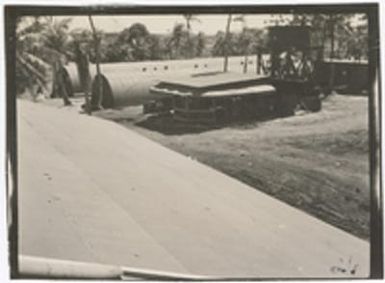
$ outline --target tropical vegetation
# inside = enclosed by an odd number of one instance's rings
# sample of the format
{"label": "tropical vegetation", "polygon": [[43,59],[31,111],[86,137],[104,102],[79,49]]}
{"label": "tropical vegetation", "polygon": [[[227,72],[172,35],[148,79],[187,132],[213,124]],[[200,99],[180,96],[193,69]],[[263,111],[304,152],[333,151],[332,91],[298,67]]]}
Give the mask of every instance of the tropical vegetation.
{"label": "tropical vegetation", "polygon": [[[169,34],[154,34],[142,23],[135,23],[118,33],[106,33],[90,26],[80,29],[69,30],[71,19],[67,18],[59,20],[53,17],[22,17],[17,20],[16,41],[16,68],[17,92],[22,93],[27,90],[35,96],[42,92],[66,97],[66,90],[53,87],[52,81],[63,79],[54,75],[69,61],[76,61],[79,56],[79,47],[87,54],[87,58],[91,63],[100,62],[144,61],[149,60],[180,59],[201,57],[220,56],[226,57],[235,55],[250,56],[267,47],[267,29],[252,28],[248,26],[245,15],[229,15],[223,25],[223,31],[218,31],[216,35],[207,35],[202,32],[197,33],[193,28],[192,23],[199,22],[199,15],[191,14],[183,14],[184,23],[177,23]],[[367,44],[368,36],[367,19],[362,15],[358,20],[359,24],[353,25],[354,19],[357,23],[357,15],[343,14],[293,14],[290,18],[279,15],[272,15],[269,25],[307,25],[313,27],[316,44],[321,46],[327,56],[337,58],[362,58],[367,56],[368,48]],[[243,25],[240,32],[232,31],[231,26],[233,22],[239,22]]]}

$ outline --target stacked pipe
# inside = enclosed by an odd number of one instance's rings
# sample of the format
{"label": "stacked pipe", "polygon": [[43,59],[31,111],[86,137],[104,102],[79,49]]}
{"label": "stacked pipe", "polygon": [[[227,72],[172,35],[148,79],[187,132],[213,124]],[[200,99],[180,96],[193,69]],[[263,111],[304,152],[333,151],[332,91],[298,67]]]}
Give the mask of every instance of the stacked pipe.
{"label": "stacked pipe", "polygon": [[[174,78],[180,76],[192,75],[202,73],[221,72],[223,69],[223,57],[215,57],[213,58],[202,58],[183,60],[173,60],[157,61],[135,62],[109,63],[101,64],[101,70],[103,93],[103,99],[102,104],[105,108],[143,104],[155,98],[154,94],[149,91],[150,87],[162,80],[169,78]],[[72,86],[73,92],[82,92],[82,90],[75,63],[70,63],[66,67]],[[245,56],[236,56],[234,57],[229,57],[229,71],[239,73],[245,72]],[[90,72],[92,80],[92,96],[94,103],[98,100],[98,92],[96,70],[95,65],[90,65]],[[247,60],[248,67],[247,73],[256,73],[256,56],[249,56]]]}

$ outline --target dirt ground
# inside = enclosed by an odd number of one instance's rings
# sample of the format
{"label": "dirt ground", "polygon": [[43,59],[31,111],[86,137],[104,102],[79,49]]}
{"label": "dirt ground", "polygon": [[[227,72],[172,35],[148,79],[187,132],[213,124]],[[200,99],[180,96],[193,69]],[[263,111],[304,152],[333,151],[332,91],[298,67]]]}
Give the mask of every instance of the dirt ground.
{"label": "dirt ground", "polygon": [[105,110],[93,115],[115,121],[165,146],[188,156],[236,178],[266,193],[363,239],[369,240],[370,193],[369,188],[368,109],[367,97],[333,95],[324,100],[322,112],[315,113],[299,113],[292,117],[230,125],[220,128],[212,128],[181,125],[175,122],[168,116],[154,117],[141,114],[141,107],[131,107],[119,110]]}

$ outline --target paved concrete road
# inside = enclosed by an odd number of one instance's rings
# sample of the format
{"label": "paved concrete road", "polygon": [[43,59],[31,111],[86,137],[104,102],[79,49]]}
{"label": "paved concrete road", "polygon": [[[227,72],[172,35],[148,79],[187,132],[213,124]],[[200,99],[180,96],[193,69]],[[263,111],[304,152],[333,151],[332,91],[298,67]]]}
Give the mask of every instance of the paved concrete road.
{"label": "paved concrete road", "polygon": [[[369,264],[369,244],[314,218],[217,171],[161,146],[112,122],[26,101],[18,101],[19,207],[19,236],[20,252],[24,255],[110,264],[177,272],[186,272],[203,275],[273,277],[304,277],[367,276]],[[338,272],[338,267],[347,271]]]}

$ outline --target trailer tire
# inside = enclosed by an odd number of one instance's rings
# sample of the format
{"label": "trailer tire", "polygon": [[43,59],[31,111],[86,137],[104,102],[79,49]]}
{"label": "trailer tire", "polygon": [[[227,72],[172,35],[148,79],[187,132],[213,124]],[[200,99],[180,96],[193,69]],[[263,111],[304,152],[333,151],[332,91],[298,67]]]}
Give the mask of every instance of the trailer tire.
{"label": "trailer tire", "polygon": [[302,100],[305,110],[308,110],[312,112],[317,112],[321,110],[321,100],[318,98],[320,97],[307,97]]}
{"label": "trailer tire", "polygon": [[298,104],[297,96],[292,94],[288,94],[284,95],[281,95],[278,100],[277,106],[276,108],[279,116],[282,117],[286,117],[293,116],[295,113],[295,109]]}

